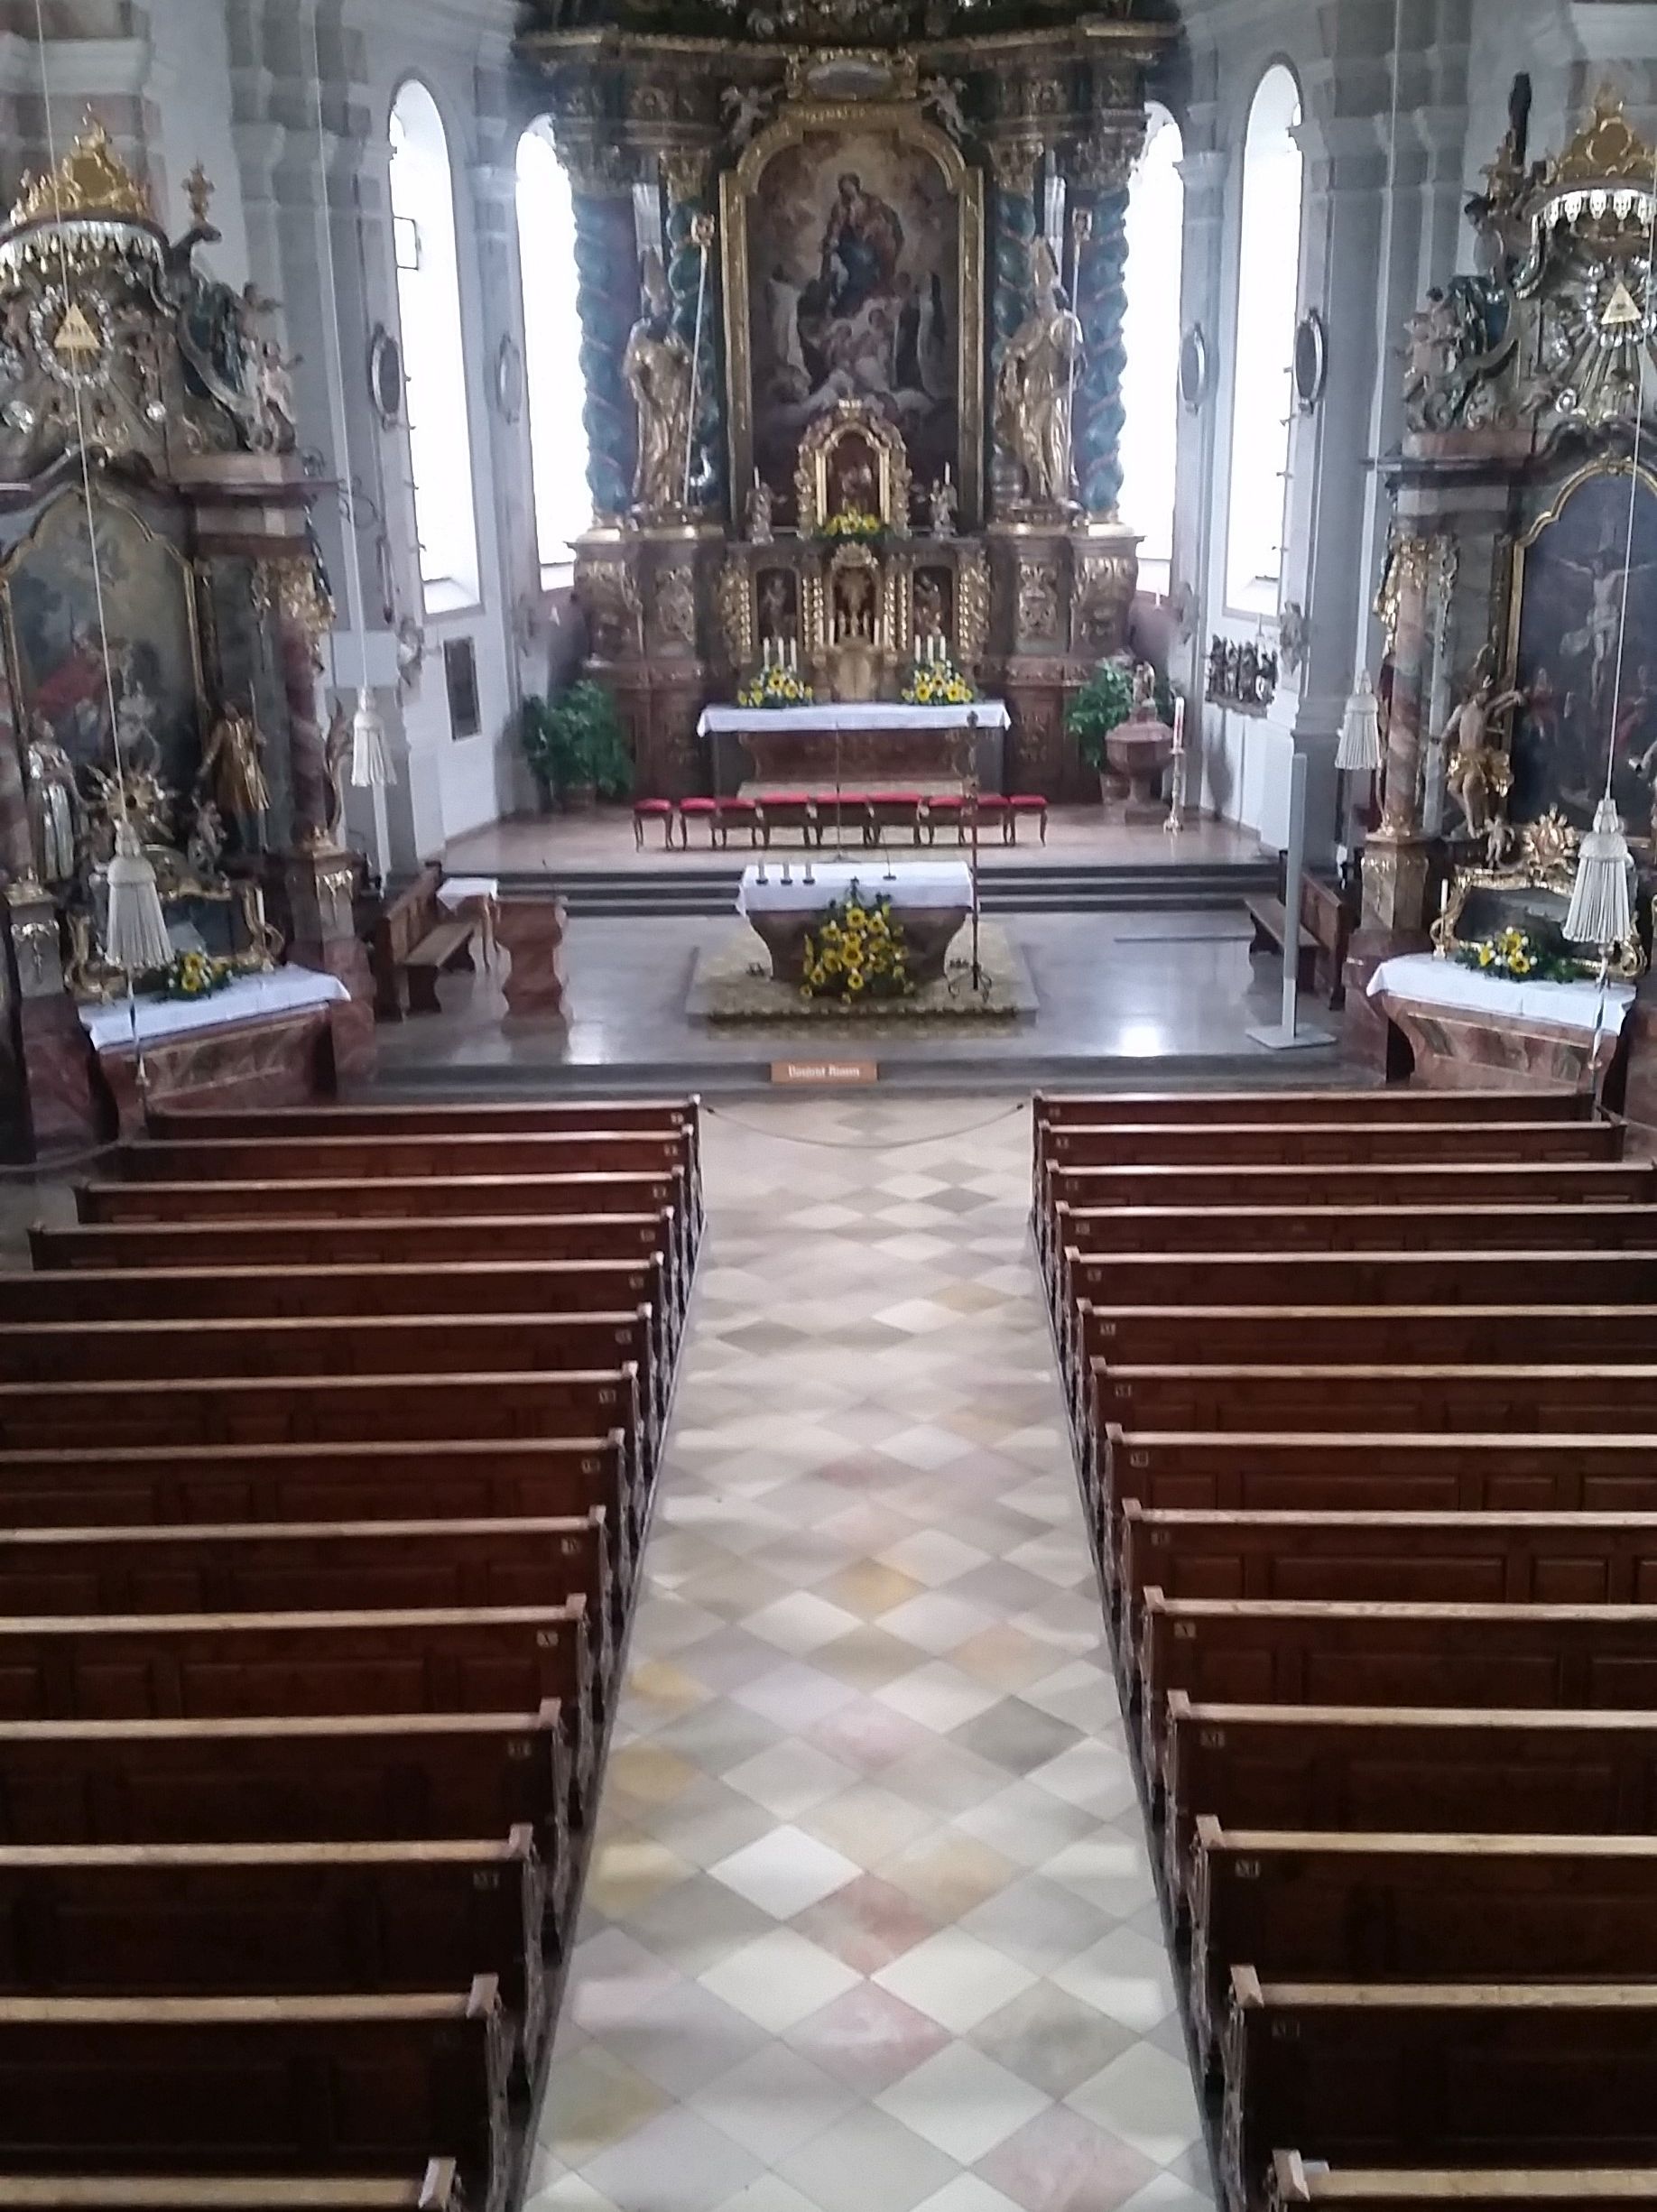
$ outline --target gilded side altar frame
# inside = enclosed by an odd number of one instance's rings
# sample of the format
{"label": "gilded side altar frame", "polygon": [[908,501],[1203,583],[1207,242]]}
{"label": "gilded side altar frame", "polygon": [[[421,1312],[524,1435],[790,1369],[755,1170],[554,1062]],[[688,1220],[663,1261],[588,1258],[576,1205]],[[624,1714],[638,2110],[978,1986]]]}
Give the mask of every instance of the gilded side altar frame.
{"label": "gilded side altar frame", "polygon": [[[1523,609],[1525,576],[1529,553],[1547,530],[1559,521],[1574,495],[1589,482],[1598,478],[1633,478],[1636,466],[1631,454],[1599,456],[1578,469],[1555,491],[1548,506],[1513,542],[1502,688],[1510,690],[1516,683]],[[1638,469],[1639,482],[1657,498],[1657,472],[1642,464]]]}
{"label": "gilded side altar frame", "polygon": [[[1431,930],[1432,945],[1440,958],[1450,958],[1460,948],[1459,921],[1475,892],[1505,893],[1544,892],[1568,903],[1575,884],[1579,835],[1555,808],[1535,823],[1522,827],[1518,856],[1504,866],[1458,869],[1448,886],[1445,908]],[[1608,975],[1615,980],[1635,981],[1643,974],[1646,963],[1638,933],[1633,933],[1610,949]],[[1601,962],[1586,953],[1578,964],[1585,981],[1598,978]]]}
{"label": "gilded side altar frame", "polygon": [[[983,179],[946,133],[927,121],[917,98],[881,97],[791,100],[775,122],[755,134],[736,166],[720,177],[720,216],[731,484],[746,486],[753,478],[754,429],[747,208],[773,159],[822,129],[855,128],[890,134],[925,152],[939,168],[958,205],[958,461],[963,531],[975,531],[983,520],[984,400],[982,334],[985,227]],[[892,56],[879,56],[880,69],[892,72]],[[901,69],[887,80],[908,88]]]}

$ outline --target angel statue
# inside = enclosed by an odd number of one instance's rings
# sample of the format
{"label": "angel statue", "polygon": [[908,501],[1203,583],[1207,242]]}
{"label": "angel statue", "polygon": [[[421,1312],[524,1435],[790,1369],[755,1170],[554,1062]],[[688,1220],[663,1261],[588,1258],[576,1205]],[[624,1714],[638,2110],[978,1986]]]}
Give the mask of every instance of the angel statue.
{"label": "angel statue", "polygon": [[1051,245],[1039,236],[1031,251],[1034,298],[1030,311],[1008,342],[997,376],[996,424],[998,436],[1023,467],[1030,502],[1049,508],[1070,504],[1072,393],[1084,345],[1080,323],[1067,303]]}
{"label": "angel statue", "polygon": [[684,502],[694,366],[690,348],[672,325],[671,298],[660,254],[653,246],[643,254],[642,310],[630,335],[623,363],[624,375],[638,412],[638,453],[634,488],[634,510],[646,517],[680,512]]}
{"label": "angel statue", "polygon": [[1525,693],[1514,688],[1499,694],[1487,652],[1476,668],[1471,689],[1455,711],[1439,741],[1450,754],[1446,786],[1461,809],[1467,835],[1473,839],[1487,839],[1491,824],[1512,786],[1512,765],[1504,748],[1490,741],[1490,724],[1524,700]]}

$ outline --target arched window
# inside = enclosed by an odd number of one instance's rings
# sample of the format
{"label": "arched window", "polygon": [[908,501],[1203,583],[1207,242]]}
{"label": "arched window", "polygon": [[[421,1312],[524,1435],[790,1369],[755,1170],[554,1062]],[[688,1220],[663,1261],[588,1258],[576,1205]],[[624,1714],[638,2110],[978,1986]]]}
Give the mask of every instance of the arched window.
{"label": "arched window", "polygon": [[594,514],[587,475],[588,454],[583,415],[585,387],[580,361],[580,327],[578,314],[574,214],[569,182],[543,125],[526,130],[519,140],[516,162],[516,201],[536,532],[543,587],[561,576],[573,563],[573,540],[591,525]]}
{"label": "arched window", "polygon": [[423,85],[411,79],[399,91],[390,117],[391,197],[412,486],[426,611],[432,615],[475,604],[479,598],[479,574],[452,178],[446,133],[435,101]]}
{"label": "arched window", "polygon": [[1131,181],[1127,214],[1126,307],[1124,328],[1126,364],[1121,385],[1124,411],[1122,516],[1141,537],[1140,588],[1165,595],[1171,585],[1175,500],[1184,194],[1179,166],[1184,153],[1180,127],[1166,108],[1149,106],[1146,146]]}
{"label": "arched window", "polygon": [[1227,605],[1235,611],[1271,617],[1278,612],[1286,505],[1294,338],[1298,314],[1302,205],[1302,158],[1294,133],[1301,119],[1300,92],[1292,73],[1280,63],[1265,72],[1251,106],[1245,147],[1227,541]]}

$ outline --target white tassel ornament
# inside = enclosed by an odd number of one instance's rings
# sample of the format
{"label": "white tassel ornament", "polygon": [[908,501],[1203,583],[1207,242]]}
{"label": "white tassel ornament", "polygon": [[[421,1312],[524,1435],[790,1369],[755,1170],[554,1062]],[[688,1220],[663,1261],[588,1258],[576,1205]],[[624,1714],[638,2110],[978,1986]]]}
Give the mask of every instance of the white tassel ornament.
{"label": "white tassel ornament", "polygon": [[1581,838],[1578,870],[1563,933],[1569,939],[1607,951],[1631,934],[1633,918],[1629,883],[1631,855],[1615,803],[1608,792],[1597,805],[1592,828]]}
{"label": "white tassel ornament", "polygon": [[1384,758],[1381,738],[1380,706],[1367,669],[1361,671],[1347,707],[1335,762],[1338,771],[1355,773],[1374,773],[1382,766]]}
{"label": "white tassel ornament", "polygon": [[351,782],[356,788],[387,788],[396,782],[388,745],[384,726],[370,688],[359,688],[357,705],[353,717],[351,754]]}
{"label": "white tassel ornament", "polygon": [[130,822],[124,818],[117,823],[116,850],[107,868],[108,891],[105,951],[109,964],[131,976],[166,967],[173,956],[153,869]]}

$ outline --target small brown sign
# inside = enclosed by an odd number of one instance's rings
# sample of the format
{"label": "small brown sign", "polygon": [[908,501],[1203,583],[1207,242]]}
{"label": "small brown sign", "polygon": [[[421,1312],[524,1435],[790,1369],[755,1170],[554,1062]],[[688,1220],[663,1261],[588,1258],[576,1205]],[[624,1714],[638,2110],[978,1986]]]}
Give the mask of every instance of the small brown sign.
{"label": "small brown sign", "polygon": [[773,1085],[789,1087],[844,1087],[872,1086],[879,1081],[878,1063],[871,1060],[783,1060],[771,1063],[771,1078]]}

